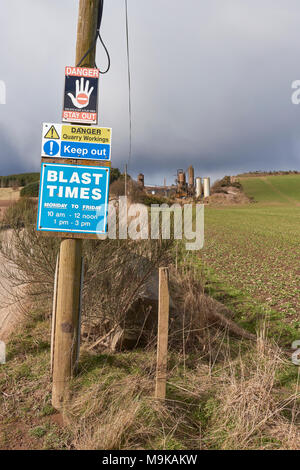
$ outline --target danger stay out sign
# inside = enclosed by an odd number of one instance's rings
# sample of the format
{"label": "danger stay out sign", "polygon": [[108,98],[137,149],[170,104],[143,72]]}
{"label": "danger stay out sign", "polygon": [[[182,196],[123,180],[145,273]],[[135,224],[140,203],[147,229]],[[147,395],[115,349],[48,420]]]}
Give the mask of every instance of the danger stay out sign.
{"label": "danger stay out sign", "polygon": [[97,124],[98,85],[99,77],[99,70],[95,68],[75,67],[67,66],[65,69],[65,84],[64,99],[62,119],[65,122],[93,124]]}

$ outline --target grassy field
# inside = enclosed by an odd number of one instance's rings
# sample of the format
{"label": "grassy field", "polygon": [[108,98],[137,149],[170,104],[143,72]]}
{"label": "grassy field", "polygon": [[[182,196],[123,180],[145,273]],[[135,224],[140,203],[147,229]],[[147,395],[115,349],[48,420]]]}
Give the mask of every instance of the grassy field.
{"label": "grassy field", "polygon": [[255,201],[261,204],[269,204],[296,205],[300,204],[300,175],[284,175],[280,176],[271,176],[259,177],[239,178],[247,195],[254,197]]}
{"label": "grassy field", "polygon": [[[207,208],[205,212],[206,245],[200,252],[178,252],[173,270],[177,283],[173,281],[171,295],[184,319],[185,329],[179,330],[180,342],[174,342],[174,335],[178,330],[174,315],[171,316],[167,382],[167,400],[163,403],[153,399],[156,367],[156,344],[150,342],[146,348],[112,353],[109,349],[89,350],[90,342],[83,336],[78,370],[71,382],[71,397],[62,415],[51,406],[50,342],[51,320],[49,316],[51,306],[43,296],[28,313],[7,344],[7,363],[0,368],[0,449],[153,449],[164,450],[185,449],[226,450],[230,449],[295,450],[300,448],[299,369],[291,362],[291,341],[299,338],[299,208],[292,185],[286,185],[286,201],[276,200],[270,196],[267,183],[262,189],[252,177],[246,184],[248,193],[260,202],[251,204]],[[209,314],[217,305],[204,291],[231,308],[236,324],[254,333],[261,327],[257,341],[232,334],[228,326],[220,328]],[[34,259],[50,259],[51,250],[35,251]],[[266,334],[277,342],[263,341]],[[189,346],[188,339],[194,334],[194,344]],[[20,206],[15,215],[27,212]],[[230,312],[221,310],[231,320]],[[40,276],[39,272],[34,279],[36,284]],[[41,308],[41,299],[48,308]],[[199,278],[204,266],[205,275]]]}
{"label": "grassy field", "polygon": [[257,327],[257,318],[269,318],[275,321],[277,330],[281,325],[285,331],[279,333],[285,335],[287,341],[298,336],[300,307],[299,298],[300,273],[299,269],[300,249],[299,241],[300,225],[300,175],[290,176],[253,177],[241,179],[245,192],[254,199],[257,203],[237,207],[207,208],[205,215],[205,247],[200,255],[210,280],[209,289],[221,298],[227,295],[227,301],[237,308],[245,323],[252,323],[253,328]]}

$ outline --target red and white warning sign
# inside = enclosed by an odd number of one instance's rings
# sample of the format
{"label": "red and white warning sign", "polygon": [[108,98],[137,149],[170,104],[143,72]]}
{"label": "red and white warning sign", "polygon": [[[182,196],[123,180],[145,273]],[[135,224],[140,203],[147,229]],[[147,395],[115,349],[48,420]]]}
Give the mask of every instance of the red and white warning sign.
{"label": "red and white warning sign", "polygon": [[99,71],[97,68],[75,67],[67,66],[65,69],[65,82],[64,103],[62,119],[65,122],[95,124],[97,123],[98,88],[99,75]]}

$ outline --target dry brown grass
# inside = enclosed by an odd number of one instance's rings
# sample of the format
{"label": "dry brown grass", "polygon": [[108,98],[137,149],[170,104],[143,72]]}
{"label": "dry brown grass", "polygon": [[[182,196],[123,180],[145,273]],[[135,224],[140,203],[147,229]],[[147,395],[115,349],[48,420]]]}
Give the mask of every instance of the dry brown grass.
{"label": "dry brown grass", "polygon": [[185,264],[177,270],[171,266],[170,271],[170,289],[172,298],[176,307],[171,315],[170,330],[170,346],[175,349],[185,352],[197,352],[212,363],[225,358],[227,354],[227,343],[223,340],[229,336],[233,339],[243,339],[256,341],[256,336],[245,330],[233,321],[233,313],[222,304],[206,294],[204,288],[205,282],[194,269]]}
{"label": "dry brown grass", "polygon": [[[285,359],[280,349],[267,343],[260,337],[256,343],[238,339],[232,340],[225,329],[216,336],[216,341],[211,329],[211,342],[216,355],[210,355],[194,346],[169,351],[167,400],[164,404],[153,399],[155,376],[155,348],[124,353],[100,355],[87,354],[81,358],[79,375],[75,377],[72,386],[73,396],[67,411],[69,422],[67,440],[59,442],[60,448],[95,449],[299,449],[299,402],[300,394],[294,379],[285,387],[279,379],[283,371],[294,374],[294,367],[289,360]],[[8,417],[14,415],[16,420],[22,416],[23,409],[40,411],[49,399],[49,383],[48,352],[44,349],[44,336],[48,337],[49,325],[40,323],[38,327],[28,329],[26,338],[15,339],[15,365],[10,361],[6,375],[2,379],[4,415]],[[188,330],[181,331],[182,344],[186,344],[183,339]]]}
{"label": "dry brown grass", "polygon": [[[290,394],[280,393],[277,375],[286,362],[279,348],[273,347],[263,347],[259,341],[257,347],[250,350],[247,354],[241,355],[235,360],[228,358],[223,369],[215,379],[216,392],[215,397],[218,404],[212,413],[210,425],[210,438],[212,442],[216,442],[219,449],[271,449],[277,448],[290,450],[300,448],[299,425],[299,401],[300,395],[298,389],[290,390]],[[293,408],[294,413],[292,418],[287,417]]]}
{"label": "dry brown grass", "polygon": [[73,402],[69,411],[70,417],[79,417],[79,419],[75,418],[76,426],[74,445],[77,449],[109,449],[132,448],[137,438],[137,434],[144,437],[152,431],[142,429],[139,422],[138,416],[142,407],[141,393],[150,388],[151,389],[152,384],[145,378],[137,380],[132,377],[129,377],[119,382],[108,385],[110,377],[108,375],[104,383],[95,384],[84,394],[78,395]]}
{"label": "dry brown grass", "polygon": [[[124,362],[118,370],[103,367],[99,374],[99,380],[89,385],[75,385],[75,391],[68,413],[75,436],[72,444],[77,449],[213,449],[227,450],[231,449],[250,450],[285,449],[300,449],[299,426],[299,392],[294,384],[289,390],[282,388],[278,380],[278,375],[287,364],[279,349],[272,347],[250,346],[247,351],[234,358],[230,357],[230,345],[225,338],[228,352],[227,359],[218,363],[208,363],[195,355],[171,354],[169,360],[167,400],[164,404],[153,399],[154,383],[154,374],[150,366],[150,358],[155,358],[155,351],[149,351],[146,361],[144,353],[126,358],[128,370],[126,376],[122,375]],[[139,364],[139,370],[134,372],[129,367],[131,360]],[[124,356],[120,354],[116,362],[123,361]]]}
{"label": "dry brown grass", "polygon": [[16,188],[18,189],[11,187],[7,188],[0,188],[0,201],[4,200],[4,201],[8,200],[13,201],[17,201],[20,197],[20,190],[23,188]]}
{"label": "dry brown grass", "polygon": [[185,404],[183,400],[167,399],[165,403],[154,399],[154,376],[145,371],[140,371],[139,375],[130,375],[118,380],[115,375],[105,375],[103,382],[92,385],[85,393],[76,393],[75,397],[68,410],[68,417],[75,432],[73,444],[76,449],[144,449],[199,448],[202,439],[199,439],[200,427],[191,412],[198,405]]}

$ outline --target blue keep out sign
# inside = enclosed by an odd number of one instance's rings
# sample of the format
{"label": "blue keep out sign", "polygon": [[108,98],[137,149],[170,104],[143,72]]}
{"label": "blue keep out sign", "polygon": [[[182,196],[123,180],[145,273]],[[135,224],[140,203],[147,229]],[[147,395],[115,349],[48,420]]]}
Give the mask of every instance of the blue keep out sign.
{"label": "blue keep out sign", "polygon": [[64,157],[78,158],[110,160],[110,145],[104,144],[98,145],[100,144],[83,143],[71,142],[73,143],[61,141],[61,147],[60,156]]}
{"label": "blue keep out sign", "polygon": [[56,141],[51,140],[44,143],[43,148],[43,154],[46,156],[57,156],[58,152],[60,157],[75,158],[95,159],[96,160],[110,160],[110,145],[106,144],[98,144],[67,142],[61,141],[61,148]]}
{"label": "blue keep out sign", "polygon": [[49,163],[42,163],[41,170],[37,227],[37,231],[73,232],[75,233],[103,235],[107,233],[107,220],[110,168],[90,166]]}

